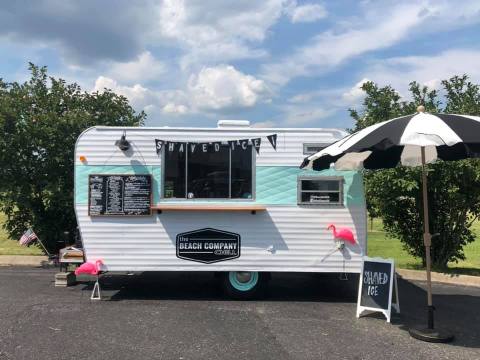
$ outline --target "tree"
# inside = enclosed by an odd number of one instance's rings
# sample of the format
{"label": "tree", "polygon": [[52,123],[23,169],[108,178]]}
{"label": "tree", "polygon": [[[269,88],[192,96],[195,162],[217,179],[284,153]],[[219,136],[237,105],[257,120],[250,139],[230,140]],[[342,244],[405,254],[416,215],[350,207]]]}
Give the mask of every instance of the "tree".
{"label": "tree", "polygon": [[[480,214],[480,164],[479,160],[468,160],[449,162],[439,161],[428,166],[428,186],[430,225],[430,233],[439,233],[438,237],[433,237],[431,250],[433,266],[439,269],[446,268],[448,262],[466,259],[462,247],[475,239],[470,227]],[[412,255],[421,258],[425,264],[425,249],[423,245],[423,216],[420,169],[398,166],[397,168],[377,171],[365,171],[365,180],[367,203],[382,218],[385,230],[389,236],[399,238],[408,252]],[[477,115],[480,113],[480,96],[479,87],[469,82],[467,75],[453,77],[441,82],[445,92],[443,103],[437,91],[412,82],[409,88],[412,100],[408,101],[402,100],[392,87],[388,86],[381,88],[371,82],[364,84],[362,89],[365,93],[362,112],[350,108],[350,113],[355,121],[355,131],[370,125],[396,117],[415,113],[417,105],[424,105],[427,111],[434,113],[444,112]]]}
{"label": "tree", "polygon": [[4,226],[12,238],[17,239],[30,225],[50,250],[56,250],[57,241],[62,240],[64,231],[68,231],[72,239],[76,225],[73,204],[74,145],[77,138],[83,130],[94,125],[135,126],[142,125],[146,116],[144,112],[136,113],[129,104],[127,99],[108,90],[93,93],[83,92],[77,84],[68,84],[63,80],[47,76],[47,67],[38,67],[30,62],[31,79],[21,84],[14,82],[8,83],[0,79],[0,127],[3,131],[0,141],[0,210],[8,216]]}

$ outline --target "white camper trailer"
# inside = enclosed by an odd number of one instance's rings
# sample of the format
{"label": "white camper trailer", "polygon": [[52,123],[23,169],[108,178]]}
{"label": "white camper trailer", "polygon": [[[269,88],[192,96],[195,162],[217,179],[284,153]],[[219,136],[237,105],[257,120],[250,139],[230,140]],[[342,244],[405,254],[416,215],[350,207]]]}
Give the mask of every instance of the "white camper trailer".
{"label": "white camper trailer", "polygon": [[[333,129],[316,129],[254,128],[244,121],[219,121],[217,128],[123,127],[94,127],[86,130],[78,138],[75,150],[75,210],[83,242],[86,259],[90,261],[103,260],[102,271],[114,272],[179,271],[209,271],[222,273],[229,295],[248,296],[256,291],[270,272],[316,272],[359,273],[366,246],[366,208],[361,174],[354,171],[337,171],[332,168],[324,171],[301,170],[299,166],[304,157],[345,136],[344,131]],[[355,244],[341,244],[327,228],[329,224],[350,228],[355,236]]]}

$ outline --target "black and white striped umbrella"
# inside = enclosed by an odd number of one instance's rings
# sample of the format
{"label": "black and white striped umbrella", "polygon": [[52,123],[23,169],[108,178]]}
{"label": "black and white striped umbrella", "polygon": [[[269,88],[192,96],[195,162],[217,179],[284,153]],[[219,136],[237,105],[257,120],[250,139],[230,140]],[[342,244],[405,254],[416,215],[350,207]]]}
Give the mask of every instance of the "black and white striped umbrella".
{"label": "black and white striped umbrella", "polygon": [[474,157],[480,157],[480,117],[474,116],[447,114],[431,114],[423,112],[421,106],[417,114],[405,116],[386,121],[367,127],[340,140],[315,154],[305,158],[301,167],[317,170],[328,169],[333,162],[337,169],[350,169],[362,167],[368,169],[375,169],[396,167],[399,163],[409,166],[421,165],[421,147],[425,147],[425,162],[430,163],[437,159],[448,160],[456,160]]}
{"label": "black and white striped umbrella", "polygon": [[417,114],[401,117],[376,124],[349,135],[315,154],[304,159],[301,167],[317,170],[327,169],[335,162],[335,168],[340,170],[364,168],[369,169],[391,168],[399,164],[411,166],[422,165],[422,180],[424,233],[423,237],[426,253],[428,319],[426,328],[410,329],[410,334],[415,338],[427,341],[444,342],[451,340],[452,336],[434,329],[431,281],[431,260],[430,256],[431,238],[429,223],[427,188],[427,173],[424,165],[438,159],[447,160],[458,160],[467,158],[480,157],[480,117],[474,116],[447,114],[434,114],[424,113],[424,106],[418,106]]}

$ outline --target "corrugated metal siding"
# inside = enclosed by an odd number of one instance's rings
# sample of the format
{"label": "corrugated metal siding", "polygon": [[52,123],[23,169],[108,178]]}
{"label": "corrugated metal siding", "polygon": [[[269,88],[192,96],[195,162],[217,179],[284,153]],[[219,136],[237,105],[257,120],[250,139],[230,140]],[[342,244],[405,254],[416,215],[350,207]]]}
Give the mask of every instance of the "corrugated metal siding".
{"label": "corrugated metal siding", "polygon": [[[231,271],[235,270],[270,271],[359,272],[362,251],[365,247],[366,221],[364,207],[336,208],[281,207],[273,206],[254,215],[246,213],[204,212],[194,211],[186,212],[168,211],[148,217],[133,218],[115,217],[88,217],[87,206],[77,206],[77,213],[88,260],[102,259],[110,271],[145,271],[152,270],[171,271],[178,270]],[[175,246],[177,233],[200,229],[209,227],[241,234],[241,258],[212,264],[202,264],[177,258]],[[331,222],[340,227],[347,226],[353,230],[359,245],[355,247],[349,247],[344,257],[338,250],[322,262],[321,259],[333,250],[335,246],[332,233],[326,229]],[[273,253],[267,251],[271,246]]]}
{"label": "corrugated metal siding", "polygon": [[[262,137],[262,141],[260,153],[257,157],[257,165],[268,165],[299,166],[304,157],[303,152],[303,143],[331,143],[337,140],[344,134],[339,131],[309,130],[291,130],[277,129],[267,130],[251,128],[241,129],[210,129],[201,131],[189,129],[164,129],[160,128],[150,130],[139,128],[128,128],[125,135],[132,145],[132,151],[125,154],[114,145],[115,140],[119,139],[123,133],[123,129],[107,128],[92,128],[81,135],[77,143],[76,150],[75,163],[80,165],[79,155],[86,156],[88,165],[103,165],[107,164],[124,165],[158,165],[162,162],[156,153],[154,138],[172,141],[189,141],[200,142],[233,140],[249,138]],[[274,133],[278,134],[276,151],[271,147],[266,136]]]}
{"label": "corrugated metal siding", "polygon": [[[268,206],[268,210],[254,215],[249,213],[207,212],[165,212],[147,217],[89,217],[86,204],[76,202],[76,211],[88,260],[103,259],[109,271],[178,271],[183,270],[226,271],[235,270],[268,271],[360,272],[361,250],[365,248],[366,236],[366,214],[364,204],[339,208],[329,207]],[[342,136],[340,131],[263,129],[220,129],[209,130],[187,129],[146,129],[132,128],[127,130],[127,138],[132,144],[133,151],[123,154],[113,143],[123,134],[123,129],[107,128],[93,128],[82,134],[77,143],[75,159],[77,172],[80,165],[79,155],[87,156],[87,165],[109,165],[154,169],[161,165],[153,143],[155,138],[174,141],[214,141],[262,137],[261,153],[256,158],[256,166],[298,166],[303,158],[303,143],[330,143]],[[207,265],[177,258],[175,246],[177,233],[199,229],[209,227],[238,233],[242,236],[241,258]],[[360,246],[348,249],[344,256],[337,251],[323,261],[321,259],[334,249],[333,235],[325,229],[329,223],[351,227],[357,236]],[[278,133],[277,152],[270,145],[265,136]],[[273,253],[267,250],[273,246]]]}

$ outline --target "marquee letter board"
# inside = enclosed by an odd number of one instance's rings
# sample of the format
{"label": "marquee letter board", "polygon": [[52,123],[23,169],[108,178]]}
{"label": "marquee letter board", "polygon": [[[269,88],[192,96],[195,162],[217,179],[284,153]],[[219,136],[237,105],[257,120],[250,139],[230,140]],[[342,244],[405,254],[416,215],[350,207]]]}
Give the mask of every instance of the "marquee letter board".
{"label": "marquee letter board", "polygon": [[112,215],[121,216],[146,216],[151,215],[152,184],[151,175],[89,175],[89,197],[88,212],[89,216],[108,216]]}
{"label": "marquee letter board", "polygon": [[376,312],[380,312],[384,314],[388,322],[390,322],[391,316],[391,310],[392,304],[398,313],[400,312],[397,281],[395,273],[394,260],[390,259],[373,258],[363,257],[362,270],[360,274],[359,292],[357,306],[357,319],[365,311]]}

